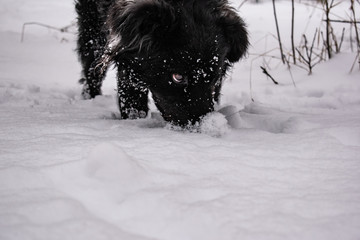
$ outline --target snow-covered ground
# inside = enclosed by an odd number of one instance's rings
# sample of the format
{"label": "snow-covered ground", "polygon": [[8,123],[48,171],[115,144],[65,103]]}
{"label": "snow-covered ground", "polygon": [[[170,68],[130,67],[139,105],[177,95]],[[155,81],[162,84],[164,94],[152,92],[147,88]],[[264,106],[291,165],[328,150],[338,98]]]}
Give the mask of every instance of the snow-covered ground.
{"label": "snow-covered ground", "polygon": [[[236,65],[224,87],[221,107],[225,107],[229,125],[224,124],[225,117],[217,113],[211,114],[201,127],[202,133],[173,130],[156,119],[126,121],[117,119],[118,113],[115,96],[115,72],[110,72],[104,86],[104,95],[93,100],[81,100],[78,82],[80,69],[75,52],[75,35],[45,29],[34,25],[27,26],[24,43],[20,43],[22,23],[27,22],[40,22],[60,27],[70,24],[75,18],[72,0],[1,0],[0,5],[0,240],[52,239],[87,240],[115,239],[130,240],[186,240],[283,239],[360,240],[360,73],[357,67],[350,75],[349,70],[355,58],[346,36],[342,52],[327,62],[316,65],[313,75],[308,76],[306,71],[293,67],[292,72],[296,88],[289,72],[276,59],[272,59],[270,72],[280,84],[275,86],[259,69],[264,60],[255,56],[277,47],[277,43],[269,33],[275,33],[271,2],[256,4],[248,2],[239,9],[249,26],[252,47],[248,58]],[[312,36],[322,15],[311,6],[297,5],[296,37],[298,45],[302,32]],[[290,26],[290,2],[277,1],[284,44],[288,49]],[[342,15],[349,9],[346,1],[337,8]],[[239,6],[242,1],[234,1],[234,7]],[[271,54],[278,55],[277,49]]]}

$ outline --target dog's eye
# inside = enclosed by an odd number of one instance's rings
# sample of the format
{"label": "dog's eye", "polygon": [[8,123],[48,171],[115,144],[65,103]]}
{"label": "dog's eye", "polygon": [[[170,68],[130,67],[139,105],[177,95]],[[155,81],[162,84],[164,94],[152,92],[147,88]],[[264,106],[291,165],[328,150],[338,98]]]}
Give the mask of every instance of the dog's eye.
{"label": "dog's eye", "polygon": [[172,74],[172,80],[176,83],[183,83],[185,79],[182,75],[178,74]]}

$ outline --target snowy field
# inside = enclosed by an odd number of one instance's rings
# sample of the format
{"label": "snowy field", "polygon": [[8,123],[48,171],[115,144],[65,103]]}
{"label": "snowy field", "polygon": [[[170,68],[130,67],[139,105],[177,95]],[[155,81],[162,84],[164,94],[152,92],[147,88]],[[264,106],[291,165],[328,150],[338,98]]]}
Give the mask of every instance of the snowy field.
{"label": "snowy field", "polygon": [[[360,240],[360,72],[358,66],[349,74],[356,55],[351,51],[347,32],[341,52],[331,60],[315,66],[313,76],[298,67],[292,67],[293,81],[288,70],[277,59],[273,59],[268,69],[280,84],[275,86],[259,69],[264,60],[256,56],[277,47],[277,41],[268,33],[275,33],[271,2],[256,4],[247,1],[239,10],[249,27],[251,46],[248,57],[235,65],[224,86],[221,108],[227,107],[227,120],[219,113],[212,113],[201,127],[202,133],[172,130],[157,118],[131,121],[119,120],[115,96],[115,72],[109,73],[103,89],[104,95],[93,100],[82,100],[80,96],[81,88],[77,83],[80,75],[80,67],[75,52],[75,34],[63,33],[33,25],[27,26],[24,42],[20,43],[22,23],[27,22],[39,22],[58,27],[66,26],[74,20],[73,0],[0,0],[0,240],[90,240],[261,240],[265,239]],[[301,34],[306,33],[311,37],[322,17],[321,12],[303,4],[297,4],[296,44],[300,43]],[[279,19],[284,45],[289,51],[290,33],[290,1],[277,1]],[[345,16],[350,4],[345,1],[335,9]],[[340,33],[343,25],[334,25]],[[279,56],[278,49],[270,54]],[[233,2],[236,8],[242,1]]]}

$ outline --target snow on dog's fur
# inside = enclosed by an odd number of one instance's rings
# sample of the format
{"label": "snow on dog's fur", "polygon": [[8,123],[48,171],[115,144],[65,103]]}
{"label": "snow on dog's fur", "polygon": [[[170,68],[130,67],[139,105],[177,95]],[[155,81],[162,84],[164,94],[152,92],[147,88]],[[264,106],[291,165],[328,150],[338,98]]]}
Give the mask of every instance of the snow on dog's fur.
{"label": "snow on dog's fur", "polygon": [[92,98],[101,93],[101,85],[108,66],[113,62],[118,69],[118,96],[121,119],[146,117],[148,112],[148,92],[151,91],[155,103],[165,120],[178,125],[192,124],[198,121],[205,115],[214,110],[214,102],[219,101],[222,81],[231,64],[238,61],[247,51],[248,41],[247,33],[244,22],[230,6],[226,0],[137,0],[133,1],[119,0],[77,0],[76,4],[79,26],[78,51],[83,68],[83,77],[80,81],[84,84],[83,93],[84,98]]}

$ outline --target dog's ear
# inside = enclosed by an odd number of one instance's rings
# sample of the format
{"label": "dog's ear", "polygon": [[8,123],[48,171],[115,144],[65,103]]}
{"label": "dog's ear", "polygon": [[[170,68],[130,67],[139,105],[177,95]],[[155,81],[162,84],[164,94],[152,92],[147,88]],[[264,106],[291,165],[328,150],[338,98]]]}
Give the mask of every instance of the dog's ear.
{"label": "dog's ear", "polygon": [[248,35],[244,21],[230,8],[226,8],[222,13],[218,21],[220,25],[224,32],[225,38],[229,48],[226,58],[232,63],[237,62],[247,51],[249,43],[248,39]]}
{"label": "dog's ear", "polygon": [[156,48],[168,41],[175,40],[177,39],[169,39],[174,37],[177,35],[171,33],[175,32],[178,25],[176,22],[176,16],[175,11],[171,5],[162,0],[142,0],[138,1],[129,1],[126,6],[124,4],[118,8],[113,8],[110,14],[108,23],[113,35],[118,36],[120,40],[120,44],[124,51],[147,51],[151,48]]}

